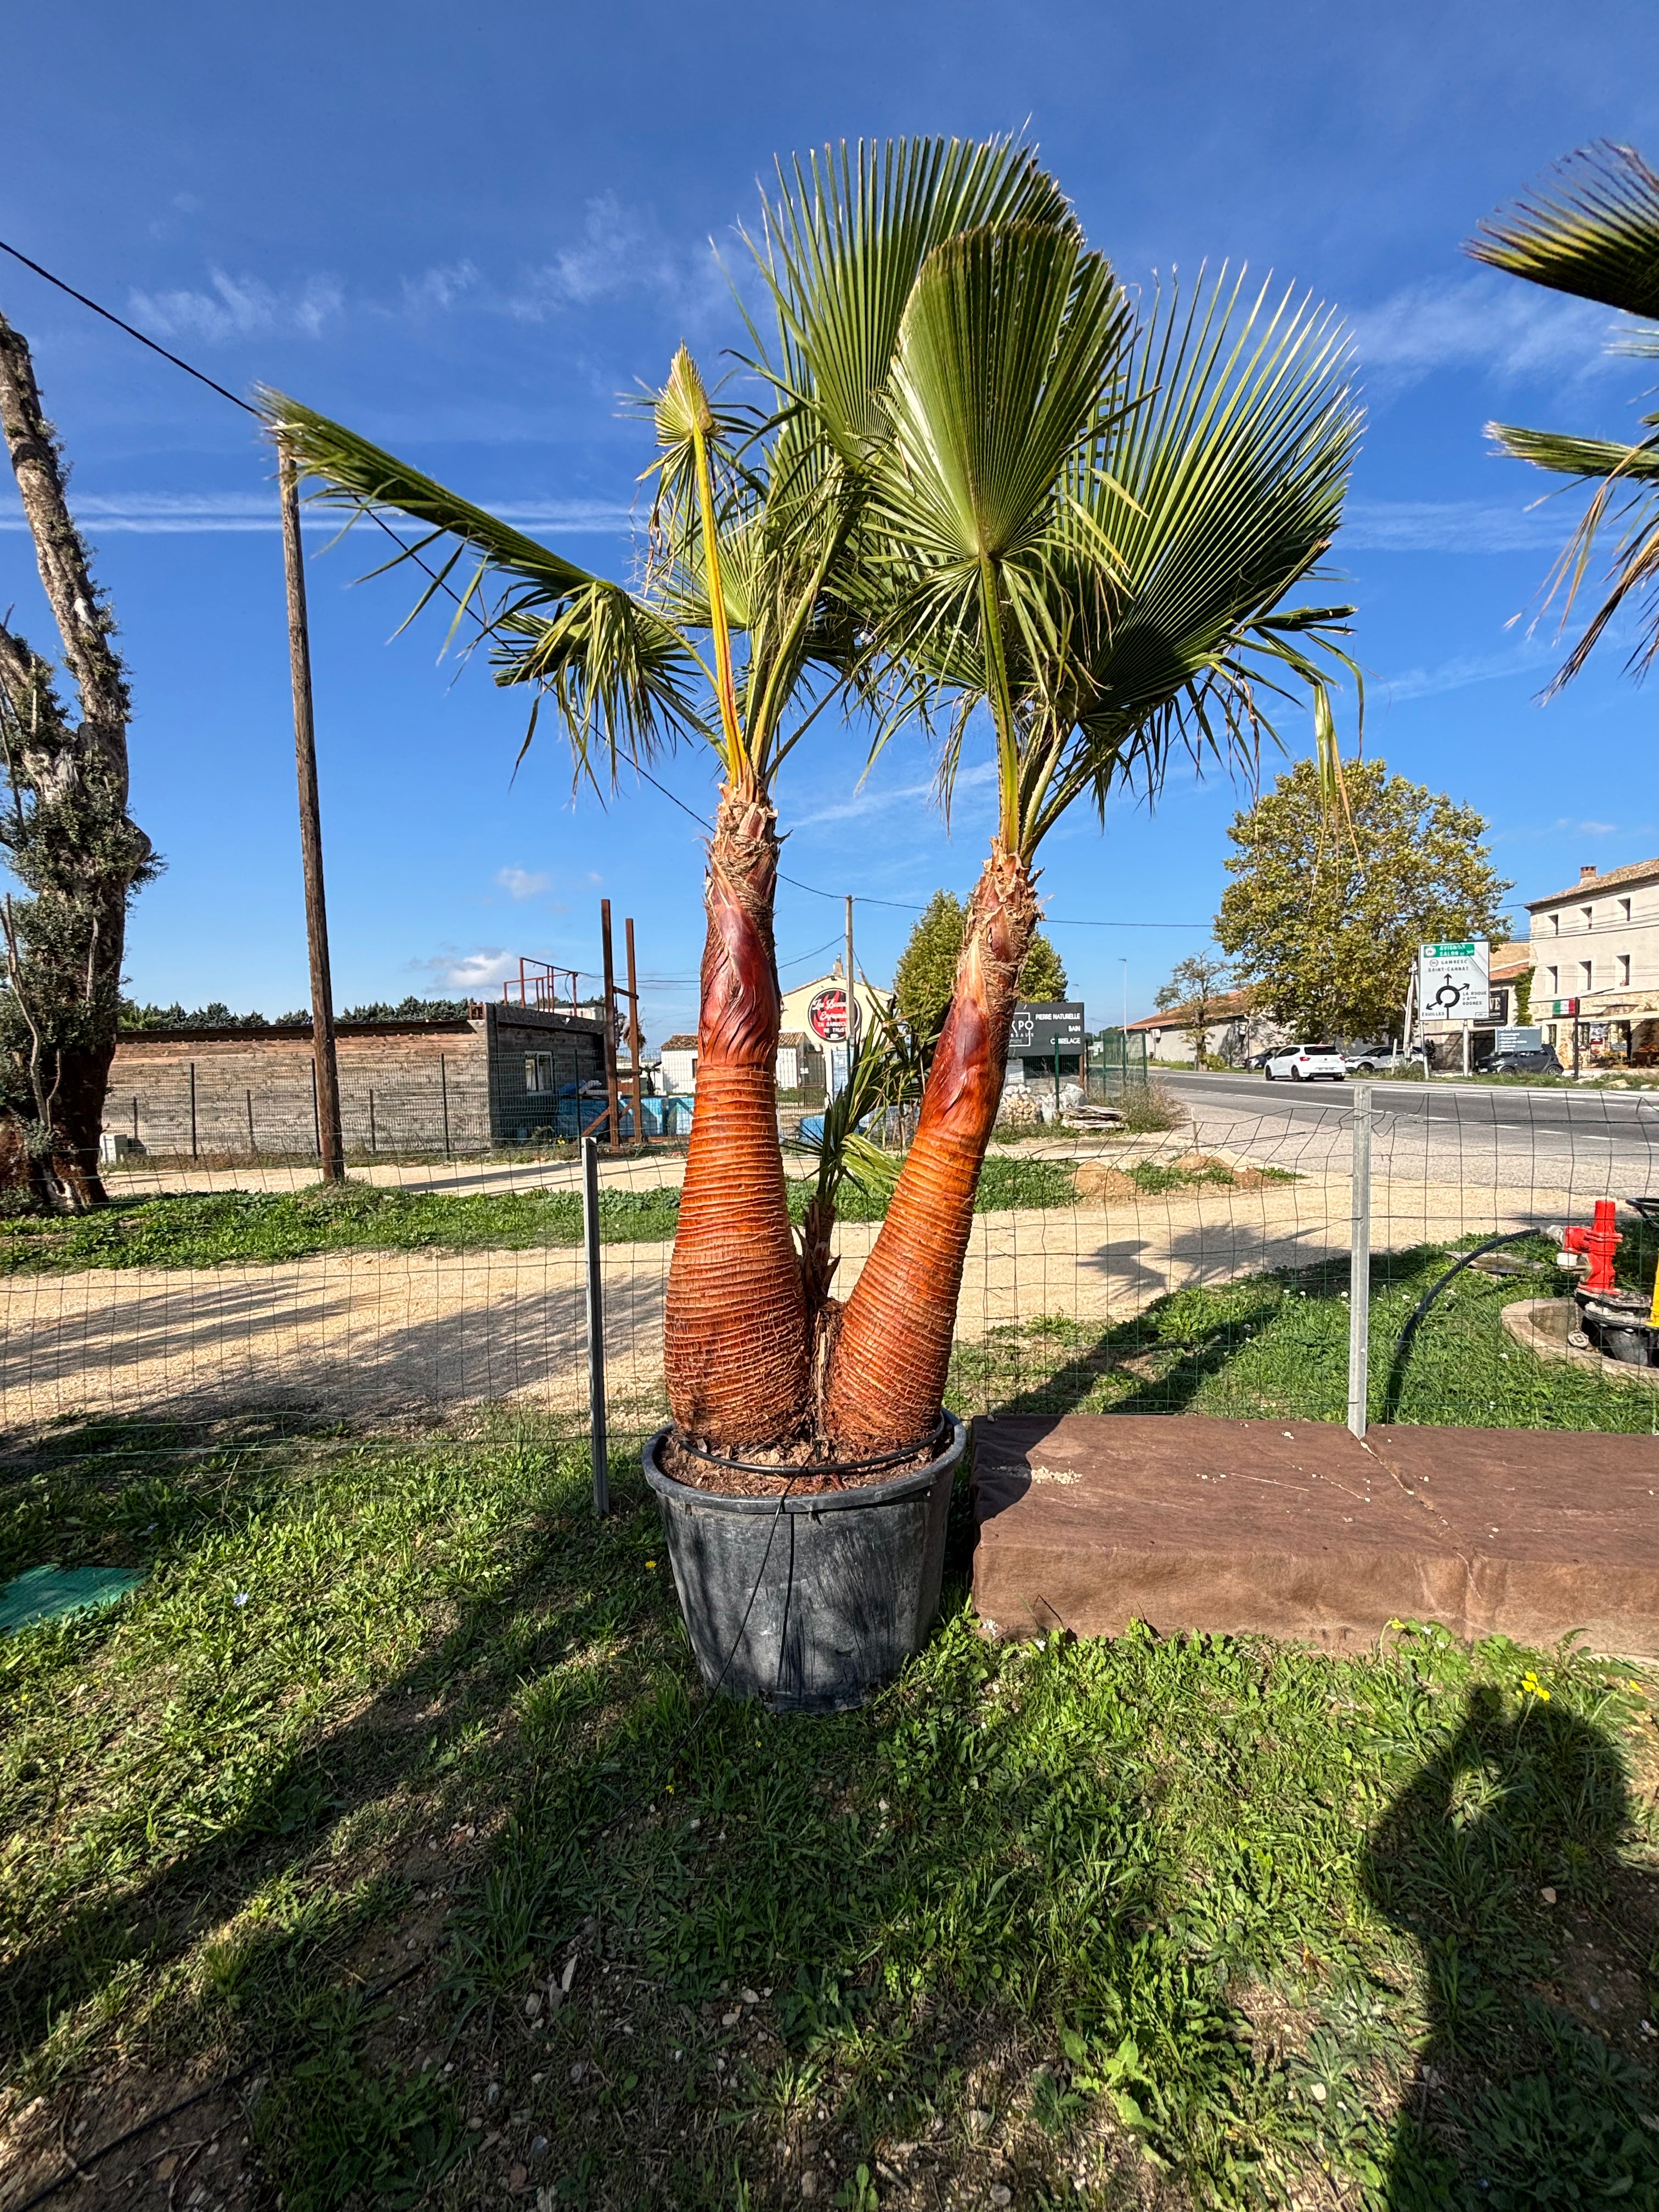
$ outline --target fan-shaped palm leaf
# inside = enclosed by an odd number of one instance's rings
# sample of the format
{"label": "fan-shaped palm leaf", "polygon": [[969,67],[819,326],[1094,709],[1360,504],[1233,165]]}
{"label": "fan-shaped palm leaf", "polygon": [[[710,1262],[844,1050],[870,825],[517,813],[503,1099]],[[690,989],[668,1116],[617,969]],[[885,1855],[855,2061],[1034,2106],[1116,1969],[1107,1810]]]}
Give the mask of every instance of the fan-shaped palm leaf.
{"label": "fan-shaped palm leaf", "polygon": [[1057,518],[1068,500],[1067,470],[1095,423],[1133,331],[1129,305],[1103,261],[1066,230],[1030,224],[966,233],[934,250],[918,278],[901,328],[887,404],[892,430],[872,496],[865,571],[885,654],[898,670],[945,680],[952,670],[976,674],[995,721],[1004,803],[1004,839],[1018,844],[1010,805],[1018,783],[1019,737],[1016,672],[1037,667],[1056,644],[1050,568]]}
{"label": "fan-shaped palm leaf", "polygon": [[1554,290],[1589,299],[1643,319],[1659,319],[1659,176],[1629,147],[1604,141],[1578,150],[1557,167],[1555,182],[1482,223],[1466,249],[1474,259]]}
{"label": "fan-shaped palm leaf", "polygon": [[849,466],[865,463],[887,435],[882,400],[902,316],[918,273],[933,248],[957,232],[1015,221],[1077,231],[1068,204],[1033,152],[1006,139],[977,143],[935,137],[842,145],[779,167],[780,198],[765,210],[763,239],[754,249],[775,307],[779,330],[775,352],[764,351],[758,364],[788,400],[811,403],[812,436],[823,436]]}

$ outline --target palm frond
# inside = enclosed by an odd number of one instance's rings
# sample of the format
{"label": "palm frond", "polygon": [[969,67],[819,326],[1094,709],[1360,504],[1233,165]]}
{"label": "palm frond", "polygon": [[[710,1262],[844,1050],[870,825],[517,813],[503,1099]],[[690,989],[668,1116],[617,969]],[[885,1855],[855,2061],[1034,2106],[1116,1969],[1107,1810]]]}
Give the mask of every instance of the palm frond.
{"label": "palm frond", "polygon": [[1621,478],[1633,484],[1659,481],[1659,439],[1650,439],[1634,445],[1527,428],[1493,422],[1486,425],[1487,434],[1503,453],[1548,471],[1584,480]]}
{"label": "palm frond", "polygon": [[835,1208],[842,1186],[849,1182],[868,1196],[890,1194],[902,1161],[864,1134],[865,1124],[890,1110],[901,1110],[919,1103],[927,1081],[927,1041],[911,1036],[890,1003],[877,1009],[870,1027],[849,1053],[846,1083],[825,1106],[819,1139],[801,1136],[786,1141],[784,1149],[816,1163],[816,1196],[821,1206]]}
{"label": "palm frond", "polygon": [[[395,512],[426,526],[431,535],[423,544],[447,537],[459,539],[485,558],[494,570],[558,599],[596,579],[589,573],[354,432],[276,391],[262,387],[255,396],[270,428],[304,473],[321,480],[309,496],[313,502],[362,514]],[[389,568],[410,556],[411,548],[386,563]]]}
{"label": "palm frond", "polygon": [[[616,583],[582,568],[349,429],[277,392],[258,394],[265,421],[304,473],[320,481],[311,501],[346,510],[349,516],[394,514],[414,521],[424,532],[372,572],[378,574],[416,560],[429,578],[408,620],[434,599],[468,550],[477,558],[464,592],[458,592],[452,634],[470,609],[480,641],[488,638],[495,681],[501,685],[532,684],[554,701],[581,775],[614,779],[620,762],[647,760],[680,733],[708,733],[696,702],[696,661],[673,625]],[[541,702],[538,695],[524,744],[533,736]],[[497,586],[493,599],[483,599],[487,579]]]}
{"label": "palm frond", "polygon": [[1597,540],[1608,526],[1623,532],[1611,558],[1606,595],[1546,691],[1552,696],[1580,672],[1612,621],[1631,601],[1649,599],[1642,635],[1626,662],[1626,672],[1640,677],[1659,655],[1659,436],[1631,446],[1495,423],[1487,424],[1488,434],[1504,452],[1542,469],[1597,486],[1546,583],[1542,597],[1545,609],[1559,599],[1564,629],[1588,574]]}
{"label": "palm frond", "polygon": [[1477,260],[1547,288],[1590,300],[1644,319],[1659,318],[1659,178],[1632,148],[1603,140],[1577,151],[1557,167],[1551,182],[1482,224],[1465,249]]}
{"label": "palm frond", "polygon": [[1073,602],[1101,615],[1080,621],[1066,689],[1072,736],[1037,812],[1045,828],[1083,787],[1092,787],[1099,805],[1120,782],[1154,793],[1176,750],[1250,769],[1273,720],[1263,700],[1311,692],[1318,748],[1329,772],[1334,737],[1325,681],[1300,638],[1352,667],[1335,646],[1351,608],[1281,609],[1284,599],[1315,567],[1334,536],[1362,417],[1347,389],[1346,343],[1334,317],[1264,286],[1250,297],[1224,275],[1184,307],[1176,289],[1156,300],[1142,331],[1127,393],[1092,450],[1077,500],[1117,550],[1123,573],[1097,601],[1073,586]]}
{"label": "palm frond", "polygon": [[763,237],[752,248],[773,298],[778,325],[776,356],[759,359],[787,403],[811,400],[813,425],[848,465],[862,465],[886,434],[882,398],[902,319],[917,276],[931,251],[957,231],[1021,221],[1078,233],[1069,206],[1032,151],[1005,138],[976,143],[933,137],[841,143],[779,167],[779,197],[764,210]]}
{"label": "palm frond", "polygon": [[891,453],[881,472],[876,499],[881,526],[924,566],[949,575],[977,570],[982,558],[1006,563],[1042,539],[1062,495],[1062,471],[1096,418],[1103,386],[1133,326],[1127,301],[1104,262],[1062,230],[1031,225],[1008,225],[959,234],[935,249],[918,278],[903,317],[890,380]]}

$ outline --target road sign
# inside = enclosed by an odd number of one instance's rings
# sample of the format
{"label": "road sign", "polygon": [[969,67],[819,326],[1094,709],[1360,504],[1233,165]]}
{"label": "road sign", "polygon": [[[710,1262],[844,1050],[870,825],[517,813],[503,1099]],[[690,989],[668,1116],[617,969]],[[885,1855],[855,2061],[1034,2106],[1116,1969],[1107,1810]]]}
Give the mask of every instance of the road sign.
{"label": "road sign", "polygon": [[1083,1002],[1017,1002],[1010,1036],[1010,1054],[1031,1057],[1048,1057],[1057,1051],[1068,1055],[1081,1054],[1084,1040],[1085,1006]]}
{"label": "road sign", "polygon": [[[809,1027],[816,1036],[827,1043],[845,1044],[848,1034],[848,1003],[846,989],[838,983],[817,991],[808,1003],[807,1018]],[[854,999],[853,1015],[854,1036],[855,1042],[860,1024],[860,1010]]]}
{"label": "road sign", "polygon": [[1490,1018],[1488,940],[1420,945],[1419,957],[1419,1003],[1422,1019],[1456,1023],[1483,1022]]}

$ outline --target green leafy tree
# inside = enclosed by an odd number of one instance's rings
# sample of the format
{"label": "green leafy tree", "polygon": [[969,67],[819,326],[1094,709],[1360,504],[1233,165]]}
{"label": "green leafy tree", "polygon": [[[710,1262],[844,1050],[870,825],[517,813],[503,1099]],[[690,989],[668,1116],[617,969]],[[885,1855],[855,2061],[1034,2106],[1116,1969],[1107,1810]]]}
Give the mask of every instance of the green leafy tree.
{"label": "green leafy tree", "polygon": [[1216,940],[1259,988],[1260,1002],[1275,1018],[1308,1038],[1364,1038],[1398,1029],[1416,947],[1424,940],[1502,936],[1503,896],[1513,887],[1493,870],[1484,842],[1487,823],[1474,810],[1388,771],[1384,761],[1352,763],[1344,772],[1348,818],[1334,828],[1328,816],[1316,765],[1301,762],[1232,823],[1228,834],[1235,848],[1215,929]]}
{"label": "green leafy tree", "polygon": [[1173,1025],[1186,1030],[1192,1038],[1194,1067],[1202,1066],[1205,1036],[1216,1018],[1216,1000],[1234,988],[1235,979],[1230,963],[1217,953],[1206,950],[1181,960],[1173,969],[1170,979],[1156,994],[1155,1006],[1181,1017]]}
{"label": "green leafy tree", "polygon": [[1044,1003],[1066,1000],[1068,989],[1067,976],[1060,956],[1051,942],[1039,930],[1021,968],[1018,984],[1018,998],[1029,1003]]}
{"label": "green leafy tree", "polygon": [[[895,974],[895,1000],[899,1015],[914,1038],[930,1042],[939,1033],[953,993],[969,919],[969,908],[948,890],[937,890],[913,929]],[[1033,940],[1019,972],[1018,998],[1031,1003],[1065,1000],[1069,984],[1062,961],[1050,941],[1039,932]]]}

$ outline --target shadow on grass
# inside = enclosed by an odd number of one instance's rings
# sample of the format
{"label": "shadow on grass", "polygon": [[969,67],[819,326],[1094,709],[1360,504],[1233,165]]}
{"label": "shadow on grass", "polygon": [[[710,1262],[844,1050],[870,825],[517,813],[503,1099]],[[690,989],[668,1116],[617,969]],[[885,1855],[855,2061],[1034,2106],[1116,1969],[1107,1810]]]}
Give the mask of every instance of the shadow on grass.
{"label": "shadow on grass", "polygon": [[[249,2132],[291,2212],[361,2202],[456,2211],[485,2202],[708,2209],[834,2201],[917,2212],[997,2175],[1018,2203],[1163,2203],[1143,2148],[1199,2203],[1288,2202],[1328,2150],[1314,2117],[1244,2002],[1249,1984],[1355,1987],[1376,2010],[1362,1893],[1453,1970],[1452,1997],[1486,1976],[1491,1999],[1444,2000],[1434,2034],[1465,2041],[1452,2114],[1476,2113],[1506,2051],[1531,2058],[1530,1984],[1554,1971],[1548,1922],[1530,1949],[1525,1885],[1553,1878],[1588,1911],[1612,1895],[1625,1786],[1579,1673],[1517,1724],[1488,1696],[1459,1705],[1472,1662],[1437,1646],[1394,1668],[1200,1638],[988,1650],[955,1611],[902,1681],[866,1711],[813,1722],[697,1697],[650,1498],[618,1450],[611,1522],[592,1521],[580,1455],[507,1443],[459,1468],[430,1468],[392,1445],[273,1498],[268,1477],[230,1472],[215,1510],[180,1541],[171,1639],[112,1655],[89,1640],[41,1684],[65,1703],[102,1649],[227,1771],[194,1838],[175,1851],[165,1824],[196,1769],[170,1767],[53,1905],[13,1948],[17,2055],[64,2125],[89,2112],[82,2155],[106,2137],[123,2081],[155,2051],[198,2079],[273,2051]],[[187,1570],[217,1545],[232,1575],[296,1528],[289,1621],[265,1616],[264,1674],[212,1659],[217,1615],[190,1597]],[[332,1698],[310,1734],[234,1765],[217,1732],[243,1697],[290,1664],[295,1685]],[[425,1561],[419,1646],[357,1694],[376,1607],[402,1602],[394,1554],[406,1543]],[[343,1605],[310,1533],[328,1510],[386,1568]],[[73,1815],[100,1778],[96,1735],[25,1815],[61,1823],[60,1850],[76,1849]],[[1405,1744],[1430,1747],[1367,1845],[1351,1792],[1401,1775]],[[946,1571],[957,1589],[966,1560],[965,1481],[954,1503]],[[1376,1709],[1369,1736],[1332,1717],[1344,1695]],[[1366,2110],[1360,2133],[1380,2171],[1388,2124]],[[364,1994],[407,1963],[419,1971],[376,2006]],[[1418,2160],[1462,2157],[1455,2124]],[[467,1515],[493,1494],[501,1508],[482,1534]],[[1583,2091],[1605,2118],[1624,2090]],[[1342,2045],[1331,2079],[1358,2065]]]}
{"label": "shadow on grass", "polygon": [[[368,2000],[374,1987],[411,1964],[451,2014],[495,1996],[501,1974],[522,1975],[527,1956],[501,1957],[501,1929],[486,1908],[487,1939],[467,1942],[465,1916],[401,1940],[418,1879],[436,1880],[489,1850],[472,1839],[503,1815],[485,1775],[516,1686],[580,1648],[596,1652],[561,1695],[543,1693],[536,1724],[552,1741],[597,1710],[606,1720],[537,1793],[556,1843],[543,1856],[538,1894],[636,1779],[623,1752],[649,1724],[654,1617],[634,1623],[600,1561],[640,1505],[625,1467],[612,1473],[620,1518],[592,1523],[585,1455],[532,1451],[527,1503],[510,1573],[447,1607],[450,1624],[338,1724],[304,1733],[268,1758],[252,1755],[194,1685],[137,1724],[199,1730],[204,1762],[222,1742],[226,1770],[188,1849],[145,1852],[143,1829],[167,1804],[133,1805],[82,1874],[81,1893],[44,1916],[12,1905],[4,1932],[4,2052],[8,2078],[41,2089],[84,2073],[81,2050],[109,2018],[136,2011],[137,2046],[211,2052],[216,2072],[253,2056],[277,2060],[256,2127],[295,2207],[332,2205],[362,2189],[377,2203],[452,2162],[465,2140],[453,2087],[435,2071],[401,2078],[367,2057],[389,2014]],[[306,1510],[294,1467],[241,1458],[248,1435],[213,1460],[169,1461],[156,1424],[144,1429],[143,1473],[107,1466],[70,1490],[49,1447],[34,1469],[5,1486],[13,1550],[32,1551],[55,1522],[53,1549],[70,1557],[136,1554],[171,1584],[150,1594],[164,1609],[205,1552],[222,1552]],[[84,1680],[125,1626],[142,1626],[129,1605],[35,1632],[34,1652]],[[16,1771],[18,1817],[62,1824],[52,1780],[26,1758]],[[169,2100],[168,2069],[147,2095],[92,2106],[131,2121]],[[62,2163],[54,2144],[8,2174],[0,2198]],[[339,1461],[310,1473],[313,1487],[350,1478]],[[123,1425],[101,1423],[96,1439],[120,1452]],[[77,2145],[83,2156],[117,2130],[103,2123]],[[149,1872],[123,1879],[121,1862],[148,1857]],[[683,1711],[684,1688],[670,1679],[667,1704]],[[87,1449],[93,1431],[52,1440]],[[198,1640],[211,1648],[217,1626],[204,1621]],[[1,1656],[27,1667],[27,1645]]]}
{"label": "shadow on grass", "polygon": [[1365,1845],[1360,1875],[1365,1893],[1395,1925],[1422,1945],[1431,2025],[1396,2124],[1384,2199],[1391,2212],[1438,2212],[1449,2204],[1484,2204],[1501,2212],[1603,2203],[1650,2206],[1659,2201],[1659,2142],[1652,2133],[1653,2070],[1628,2054],[1641,2048],[1648,1997],[1628,1954],[1652,1957],[1656,1914],[1653,1878],[1618,1865],[1618,1848],[1632,1826],[1624,1770],[1616,1748],[1601,1729],[1528,1693],[1516,1704],[1486,1686],[1471,1692],[1461,1729],[1396,1796]]}
{"label": "shadow on grass", "polygon": [[[1233,1418],[1341,1420],[1347,1400],[1348,1261],[1337,1256],[1303,1267],[1277,1269],[1211,1284],[1199,1280],[1155,1299],[1131,1320],[1097,1328],[1055,1315],[1011,1324],[957,1352],[951,1401],[961,1413],[1058,1416],[1071,1413],[1176,1414],[1195,1411]],[[1466,1270],[1436,1302],[1400,1352],[1401,1332],[1419,1300],[1449,1268],[1460,1248],[1430,1244],[1375,1257],[1370,1269],[1372,1419],[1510,1426],[1645,1431],[1651,1424],[1651,1401],[1635,1386],[1540,1362],[1507,1339],[1501,1309],[1512,1299],[1551,1292],[1557,1286],[1553,1250],[1541,1242],[1507,1250],[1525,1262],[1520,1273],[1496,1279]],[[1649,1285],[1657,1237],[1648,1224],[1629,1232],[1620,1256],[1624,1279]]]}

